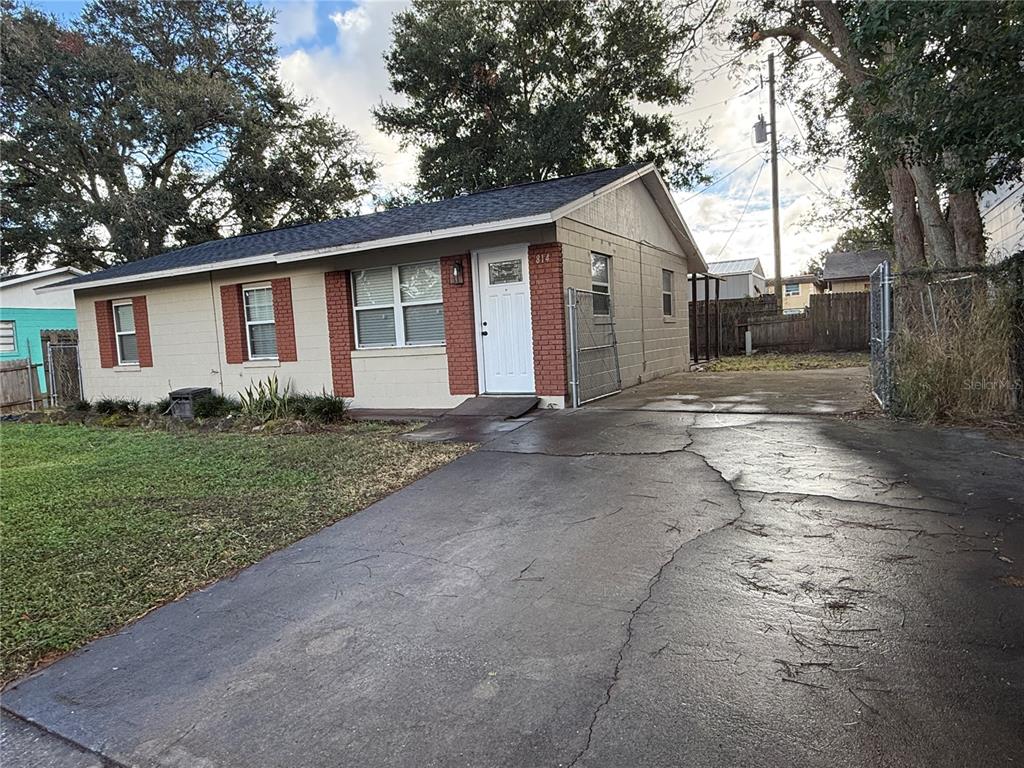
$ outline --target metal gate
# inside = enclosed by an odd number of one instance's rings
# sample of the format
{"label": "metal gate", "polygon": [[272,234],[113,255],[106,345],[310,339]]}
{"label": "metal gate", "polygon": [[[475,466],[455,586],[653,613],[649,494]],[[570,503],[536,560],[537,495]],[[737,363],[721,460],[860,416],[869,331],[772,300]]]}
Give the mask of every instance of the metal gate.
{"label": "metal gate", "polygon": [[889,262],[884,260],[870,275],[870,366],[873,392],[883,409],[888,410],[892,403],[894,383],[890,348],[893,329],[893,304],[892,281]]}
{"label": "metal gate", "polygon": [[82,398],[82,382],[78,344],[73,341],[46,342],[46,357],[47,387],[51,406],[64,406],[69,405]]}
{"label": "metal gate", "polygon": [[567,301],[569,320],[572,400],[574,407],[622,391],[612,301],[608,294],[567,288]]}

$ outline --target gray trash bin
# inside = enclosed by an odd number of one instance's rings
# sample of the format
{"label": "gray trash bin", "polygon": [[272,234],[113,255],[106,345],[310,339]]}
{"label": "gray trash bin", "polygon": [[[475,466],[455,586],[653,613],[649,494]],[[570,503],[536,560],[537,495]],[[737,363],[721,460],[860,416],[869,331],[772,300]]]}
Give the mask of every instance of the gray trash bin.
{"label": "gray trash bin", "polygon": [[194,402],[198,399],[212,394],[212,389],[208,387],[187,387],[174,390],[169,393],[169,397],[171,402],[170,412],[172,416],[184,420],[192,420],[194,417]]}

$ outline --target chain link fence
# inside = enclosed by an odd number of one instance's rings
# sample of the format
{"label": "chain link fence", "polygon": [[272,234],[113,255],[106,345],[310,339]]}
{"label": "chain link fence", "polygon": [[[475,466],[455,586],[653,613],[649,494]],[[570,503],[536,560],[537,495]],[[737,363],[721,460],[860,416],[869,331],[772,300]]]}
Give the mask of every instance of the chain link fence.
{"label": "chain link fence", "polygon": [[590,291],[568,288],[567,293],[569,324],[571,368],[571,386],[573,405],[577,406],[622,391],[612,300],[608,294],[598,294]]}
{"label": "chain link fence", "polygon": [[997,264],[939,269],[919,269],[893,274],[885,263],[871,277],[871,355],[873,390],[886,411],[923,420],[988,421],[1009,415],[1024,416],[1024,251]]}
{"label": "chain link fence", "polygon": [[892,404],[892,361],[890,355],[890,348],[892,333],[892,287],[889,261],[879,264],[870,276],[869,328],[870,366],[873,393],[883,409],[888,410]]}

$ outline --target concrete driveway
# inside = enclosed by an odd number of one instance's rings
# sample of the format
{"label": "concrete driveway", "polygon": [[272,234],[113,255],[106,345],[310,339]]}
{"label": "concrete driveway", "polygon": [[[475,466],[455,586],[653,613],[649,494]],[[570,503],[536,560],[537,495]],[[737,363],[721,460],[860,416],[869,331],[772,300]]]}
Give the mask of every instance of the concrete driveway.
{"label": "concrete driveway", "polygon": [[19,683],[3,696],[8,718],[4,764],[115,765],[154,766],[1002,766],[1020,764],[1024,743],[1024,445],[961,431],[924,429],[875,419],[650,411],[592,407],[533,420],[363,511],[229,579],[160,610]]}
{"label": "concrete driveway", "polygon": [[600,407],[630,410],[648,410],[694,412],[730,412],[823,415],[876,410],[876,402],[869,389],[869,371],[865,366],[833,369],[779,371],[687,372],[663,377],[626,390],[618,395],[600,401]]}

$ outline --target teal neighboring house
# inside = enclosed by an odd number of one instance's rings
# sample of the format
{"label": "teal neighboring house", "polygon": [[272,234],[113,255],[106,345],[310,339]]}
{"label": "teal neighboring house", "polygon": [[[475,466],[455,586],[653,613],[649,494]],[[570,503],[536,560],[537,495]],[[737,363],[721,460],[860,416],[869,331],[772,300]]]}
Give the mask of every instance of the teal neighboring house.
{"label": "teal neighboring house", "polygon": [[[53,285],[83,274],[83,271],[70,267],[60,267],[19,275],[11,275],[0,277],[0,362],[27,360],[35,364],[42,363],[44,353],[41,337],[41,331],[64,330],[75,330],[77,326],[73,292],[69,289],[37,294],[36,289]],[[40,392],[47,392],[44,369],[41,365],[37,369]]]}

